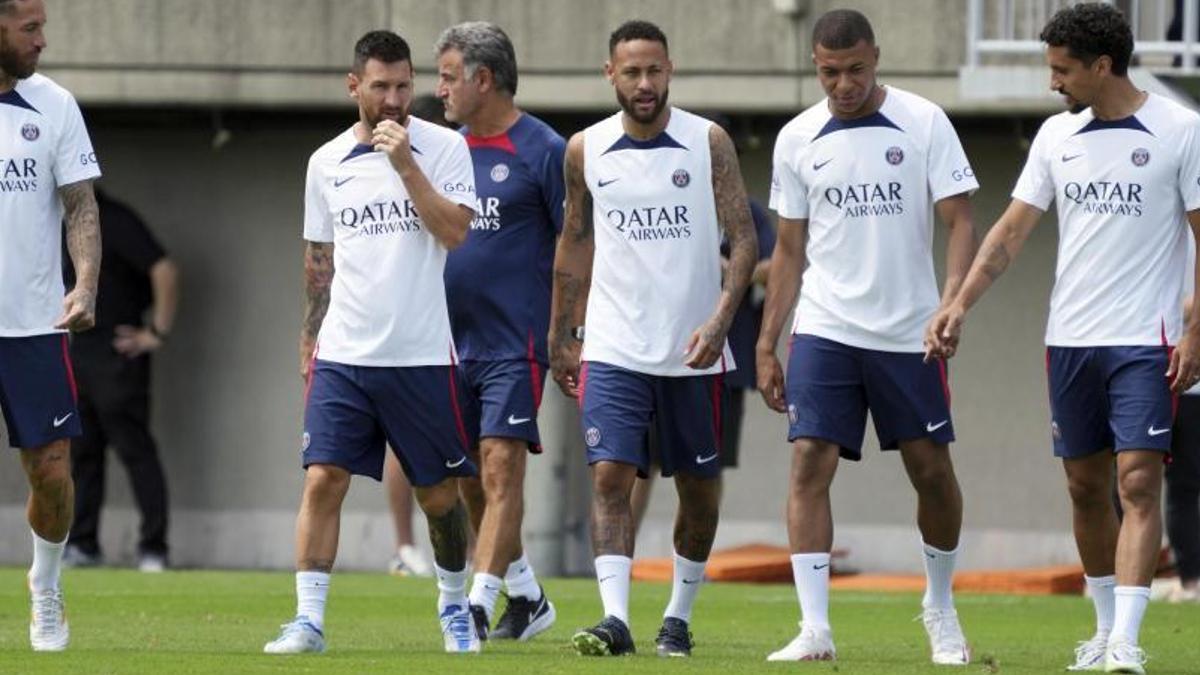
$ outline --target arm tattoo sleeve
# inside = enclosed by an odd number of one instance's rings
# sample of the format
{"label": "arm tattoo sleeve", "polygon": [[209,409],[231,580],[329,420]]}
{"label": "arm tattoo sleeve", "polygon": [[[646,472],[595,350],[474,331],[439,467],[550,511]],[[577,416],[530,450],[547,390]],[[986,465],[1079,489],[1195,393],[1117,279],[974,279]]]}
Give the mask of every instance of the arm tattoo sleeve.
{"label": "arm tattoo sleeve", "polygon": [[730,321],[745,292],[757,261],[757,245],[754,227],[735,150],[727,135],[718,128],[714,126],[711,137],[713,188],[718,221],[724,229],[730,246],[729,267],[724,280],[724,289],[733,300],[728,309]]}
{"label": "arm tattoo sleeve", "polygon": [[91,288],[94,292],[98,279],[101,253],[100,230],[98,211],[91,180],[77,182],[60,188],[59,193],[64,205],[66,238],[67,247],[76,271],[77,287]]}
{"label": "arm tattoo sleeve", "polygon": [[330,243],[308,242],[306,247],[305,266],[305,279],[306,301],[303,328],[306,337],[315,340],[328,308],[330,299],[330,290],[335,270],[333,259],[334,245]]}

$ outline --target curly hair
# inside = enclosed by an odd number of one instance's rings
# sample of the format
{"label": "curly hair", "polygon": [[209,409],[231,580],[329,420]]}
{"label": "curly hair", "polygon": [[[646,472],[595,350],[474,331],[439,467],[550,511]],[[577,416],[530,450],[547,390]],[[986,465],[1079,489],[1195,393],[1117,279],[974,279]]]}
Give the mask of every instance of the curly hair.
{"label": "curly hair", "polygon": [[1080,60],[1089,66],[1100,56],[1108,56],[1112,61],[1112,73],[1119,76],[1126,76],[1134,44],[1131,28],[1123,13],[1112,5],[1100,3],[1082,3],[1058,11],[1040,33],[1040,39],[1051,47],[1066,47],[1071,57]]}
{"label": "curly hair", "polygon": [[623,42],[639,40],[644,40],[662,43],[665,52],[669,50],[666,35],[658,26],[650,22],[642,20],[630,20],[620,25],[610,36],[609,44],[610,56],[614,53],[617,45]]}

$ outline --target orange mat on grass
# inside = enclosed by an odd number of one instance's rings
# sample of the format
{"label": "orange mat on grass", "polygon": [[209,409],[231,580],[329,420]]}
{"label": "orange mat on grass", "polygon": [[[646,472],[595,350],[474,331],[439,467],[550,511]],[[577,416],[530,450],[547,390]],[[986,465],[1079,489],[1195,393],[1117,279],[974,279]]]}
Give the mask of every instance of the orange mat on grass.
{"label": "orange mat on grass", "polygon": [[[960,572],[956,575],[954,587],[958,591],[1016,594],[1080,594],[1083,589],[1083,570],[1080,566],[1068,565],[1029,569]],[[792,573],[789,550],[784,547],[761,545],[748,545],[714,552],[710,557],[706,572],[709,581],[759,582],[764,583],[792,583]],[[838,559],[846,557],[846,551],[835,551],[831,585],[833,589],[881,591],[921,591],[925,583],[923,575],[891,575],[843,574],[838,572]],[[665,559],[641,559],[634,562],[632,574],[635,580],[670,581],[673,573],[672,560]]]}

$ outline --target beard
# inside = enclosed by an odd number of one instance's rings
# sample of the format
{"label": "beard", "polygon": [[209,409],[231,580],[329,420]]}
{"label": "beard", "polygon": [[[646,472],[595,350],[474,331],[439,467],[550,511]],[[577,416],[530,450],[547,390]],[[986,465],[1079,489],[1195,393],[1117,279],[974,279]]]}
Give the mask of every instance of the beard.
{"label": "beard", "polygon": [[665,89],[660,96],[656,98],[655,104],[651,112],[645,115],[639,113],[631,100],[623,95],[618,90],[617,95],[617,100],[624,111],[631,119],[640,124],[648,124],[654,121],[661,113],[666,106],[669,98],[669,89]]}
{"label": "beard", "polygon": [[20,54],[16,50],[8,48],[4,43],[3,35],[0,35],[0,71],[9,76],[18,79],[25,79],[33,75],[36,70],[37,61],[36,57],[28,61],[23,61]]}
{"label": "beard", "polygon": [[383,120],[388,119],[395,121],[399,124],[403,125],[407,119],[408,115],[408,108],[401,109],[395,116],[389,114],[385,114],[382,108],[373,112],[364,111],[364,118],[371,129],[377,127]]}

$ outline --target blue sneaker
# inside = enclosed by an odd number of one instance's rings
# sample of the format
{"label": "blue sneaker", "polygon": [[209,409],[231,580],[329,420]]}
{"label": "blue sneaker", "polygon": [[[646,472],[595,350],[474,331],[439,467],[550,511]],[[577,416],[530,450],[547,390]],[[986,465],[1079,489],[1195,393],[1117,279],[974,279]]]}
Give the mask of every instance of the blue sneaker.
{"label": "blue sneaker", "polygon": [[263,649],[264,653],[277,654],[321,653],[325,651],[325,644],[323,632],[310,622],[307,616],[298,616],[290,622],[281,626],[281,631],[279,636],[265,645]]}
{"label": "blue sneaker", "polygon": [[479,653],[481,649],[481,644],[469,606],[456,604],[446,606],[442,611],[439,618],[444,639],[444,648],[447,653]]}

